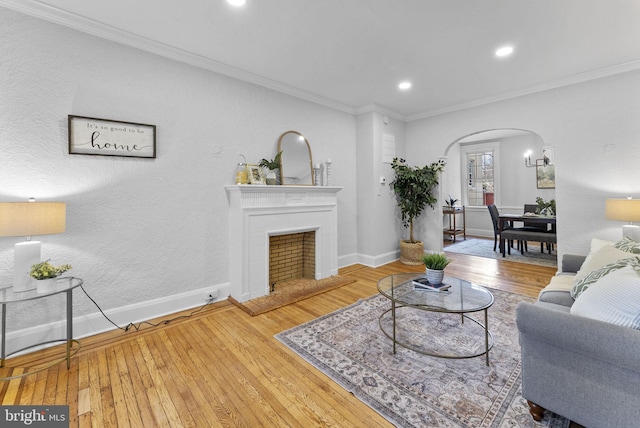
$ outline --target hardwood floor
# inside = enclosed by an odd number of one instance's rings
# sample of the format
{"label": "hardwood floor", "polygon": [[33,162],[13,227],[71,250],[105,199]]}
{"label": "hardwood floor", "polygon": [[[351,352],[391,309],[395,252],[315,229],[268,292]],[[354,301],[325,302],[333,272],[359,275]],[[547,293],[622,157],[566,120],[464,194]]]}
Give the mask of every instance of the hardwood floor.
{"label": "hardwood floor", "polygon": [[[378,268],[355,265],[340,270],[340,274],[357,279],[352,284],[252,318],[235,306],[225,301],[214,304],[191,317],[157,327],[144,327],[139,331],[114,331],[82,339],[82,346],[68,371],[64,364],[15,380],[0,382],[0,400],[3,405],[18,404],[41,405],[69,404],[71,427],[208,427],[231,426],[250,427],[263,426],[304,427],[328,426],[345,427],[392,427],[385,419],[282,345],[274,338],[275,334],[343,307],[376,293],[376,281],[389,274],[406,271],[423,272],[423,266],[409,266],[395,262]],[[447,269],[448,274],[491,287],[535,297],[554,273],[556,269],[450,253],[453,262]],[[63,350],[57,347],[10,359],[7,366],[32,368],[58,357]],[[1,376],[20,374],[21,369],[0,369]],[[154,321],[173,318],[193,311],[187,311]]]}

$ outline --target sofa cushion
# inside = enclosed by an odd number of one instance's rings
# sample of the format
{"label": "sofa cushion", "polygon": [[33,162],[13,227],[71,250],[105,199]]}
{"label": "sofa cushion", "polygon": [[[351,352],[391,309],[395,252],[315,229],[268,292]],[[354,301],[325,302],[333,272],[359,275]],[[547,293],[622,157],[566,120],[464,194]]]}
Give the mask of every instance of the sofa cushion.
{"label": "sofa cushion", "polygon": [[623,239],[614,244],[614,247],[623,251],[624,251],[636,254],[640,254],[640,243],[639,243],[628,237],[624,237]]}
{"label": "sofa cushion", "polygon": [[571,306],[574,301],[570,294],[570,292],[574,284],[574,275],[568,274],[560,274],[551,278],[550,283],[539,292],[538,300],[542,302],[552,303],[565,306]]}
{"label": "sofa cushion", "polygon": [[640,263],[624,266],[601,277],[580,294],[571,308],[571,314],[602,321],[626,327],[640,329]]}
{"label": "sofa cushion", "polygon": [[[597,282],[602,278],[614,272],[622,269],[628,266],[640,272],[640,259],[636,256],[631,256],[605,265],[589,273],[585,276],[575,282],[573,287],[571,290],[571,295],[575,300],[592,285]],[[627,257],[631,254],[627,253]]]}
{"label": "sofa cushion", "polygon": [[613,246],[608,244],[601,247],[596,252],[590,252],[580,269],[576,274],[573,282],[576,283],[592,272],[606,265],[622,259],[630,257],[630,253],[616,248]]}

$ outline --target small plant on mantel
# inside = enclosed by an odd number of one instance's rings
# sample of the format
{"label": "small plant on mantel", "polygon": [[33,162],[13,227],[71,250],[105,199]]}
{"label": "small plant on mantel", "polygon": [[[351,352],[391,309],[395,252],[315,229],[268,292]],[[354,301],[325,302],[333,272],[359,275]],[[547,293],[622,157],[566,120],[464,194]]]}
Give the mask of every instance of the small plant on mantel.
{"label": "small plant on mantel", "polygon": [[267,160],[269,159],[263,158],[259,163],[260,167],[269,171],[266,175],[267,183],[270,184],[277,184],[277,175],[275,171],[281,169],[281,162],[282,150],[276,154],[276,156],[271,160]]}

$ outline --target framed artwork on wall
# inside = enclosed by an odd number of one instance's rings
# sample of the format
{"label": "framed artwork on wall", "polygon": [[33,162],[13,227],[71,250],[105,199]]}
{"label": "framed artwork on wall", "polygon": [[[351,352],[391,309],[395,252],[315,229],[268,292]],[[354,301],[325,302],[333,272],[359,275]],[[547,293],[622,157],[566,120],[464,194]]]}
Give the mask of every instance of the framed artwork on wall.
{"label": "framed artwork on wall", "polygon": [[536,162],[536,171],[537,189],[555,189],[555,165],[544,165],[543,159],[537,159]]}
{"label": "framed artwork on wall", "polygon": [[248,164],[247,166],[248,172],[248,176],[250,184],[265,184],[265,180],[262,174],[261,170],[259,166],[255,164]]}
{"label": "framed artwork on wall", "polygon": [[69,154],[113,156],[127,157],[156,158],[156,126],[144,124],[94,118],[88,117],[68,115]]}

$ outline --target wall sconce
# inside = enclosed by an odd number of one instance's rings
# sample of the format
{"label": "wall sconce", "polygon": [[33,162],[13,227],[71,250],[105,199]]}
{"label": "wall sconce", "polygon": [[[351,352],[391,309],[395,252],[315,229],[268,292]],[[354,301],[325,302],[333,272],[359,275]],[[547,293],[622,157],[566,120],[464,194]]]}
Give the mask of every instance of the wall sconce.
{"label": "wall sconce", "polygon": [[615,220],[626,221],[630,223],[623,225],[623,237],[628,237],[639,243],[640,241],[640,225],[635,225],[631,222],[640,221],[640,199],[633,199],[630,197],[626,198],[606,198],[606,216],[608,219]]}
{"label": "wall sconce", "polygon": [[550,160],[546,153],[546,149],[543,149],[542,154],[543,154],[542,158],[538,159],[535,159],[535,162],[532,162],[531,157],[532,151],[530,150],[524,153],[525,162],[525,166],[528,167],[535,167],[540,165],[545,167],[551,165]]}
{"label": "wall sconce", "polygon": [[25,236],[27,241],[16,243],[14,247],[14,273],[13,277],[14,291],[19,292],[36,288],[35,280],[28,275],[32,265],[41,262],[41,243],[37,241],[31,241],[31,236],[36,235],[55,234],[64,232],[66,224],[66,204],[62,202],[31,202],[0,202],[0,236]]}

